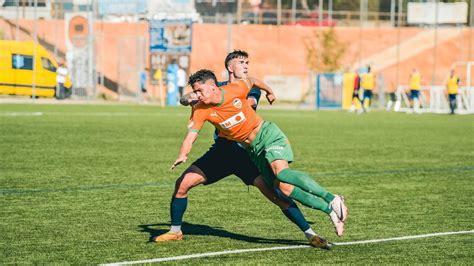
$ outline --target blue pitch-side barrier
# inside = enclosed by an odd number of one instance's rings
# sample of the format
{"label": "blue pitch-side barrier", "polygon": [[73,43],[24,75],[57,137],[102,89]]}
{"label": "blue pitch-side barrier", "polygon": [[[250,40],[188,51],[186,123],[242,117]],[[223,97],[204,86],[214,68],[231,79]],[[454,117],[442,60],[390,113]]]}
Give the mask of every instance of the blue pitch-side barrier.
{"label": "blue pitch-side barrier", "polygon": [[342,73],[322,73],[316,75],[316,109],[338,109],[342,108]]}

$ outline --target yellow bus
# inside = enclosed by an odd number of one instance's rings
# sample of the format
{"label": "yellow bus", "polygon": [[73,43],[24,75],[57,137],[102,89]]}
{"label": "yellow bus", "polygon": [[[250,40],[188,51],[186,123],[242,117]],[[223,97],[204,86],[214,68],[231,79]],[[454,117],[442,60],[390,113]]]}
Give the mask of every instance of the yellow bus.
{"label": "yellow bus", "polygon": [[[56,71],[58,64],[54,58],[50,56],[46,49],[39,44],[36,44],[32,41],[12,41],[0,40],[0,94],[19,95],[25,95],[35,97],[53,97],[57,96],[66,97],[71,95],[72,83],[68,75],[64,84],[65,91],[56,96]],[[37,56],[35,61],[33,55],[36,53]]]}

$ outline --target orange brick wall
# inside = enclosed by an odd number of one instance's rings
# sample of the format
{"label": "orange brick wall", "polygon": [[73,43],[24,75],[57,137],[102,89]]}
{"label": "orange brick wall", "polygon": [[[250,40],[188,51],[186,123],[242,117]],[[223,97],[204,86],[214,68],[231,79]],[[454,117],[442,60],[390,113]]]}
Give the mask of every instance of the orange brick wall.
{"label": "orange brick wall", "polygon": [[[206,24],[193,24],[193,51],[190,56],[190,72],[204,68],[213,69],[221,80],[224,69],[223,62],[228,49],[241,49],[249,52],[251,61],[250,67],[252,75],[263,79],[266,75],[295,75],[307,79],[309,71],[306,65],[306,51],[303,40],[313,35],[315,31],[320,31],[325,28],[294,26],[253,25],[232,25],[229,29],[228,25]],[[126,58],[132,62],[136,62],[136,47],[133,41],[127,43],[127,47],[119,47],[120,39],[135,38],[141,35],[148,39],[148,27],[146,23],[115,23],[95,22],[97,60],[97,68],[113,79],[117,79],[118,71],[118,57]],[[397,44],[398,32],[397,28],[369,28],[337,27],[335,29],[341,41],[347,44],[347,50],[343,59],[344,66],[353,66],[365,58],[378,53]],[[462,32],[459,28],[443,29],[457,31],[456,37],[439,43],[436,50],[437,59],[436,82],[440,85],[448,73],[450,66],[457,61],[474,60],[474,42],[473,31],[465,27]],[[401,83],[407,83],[408,75],[413,67],[418,67],[428,83],[432,81],[434,48],[430,47],[399,63],[399,79]],[[64,30],[64,22],[52,20],[48,21],[40,20],[37,25],[38,36],[52,43],[57,42],[59,50],[65,51]],[[388,86],[386,90],[390,90],[389,84],[396,82],[397,65],[393,64],[381,69],[375,69],[375,73],[382,73]],[[400,29],[399,38],[403,43],[426,29],[410,27]],[[0,27],[4,33],[6,39],[14,39],[15,29],[0,18]],[[20,20],[20,25],[30,30],[34,25],[32,21]],[[20,40],[31,39],[27,34],[21,33]],[[232,39],[228,40],[229,31]]]}

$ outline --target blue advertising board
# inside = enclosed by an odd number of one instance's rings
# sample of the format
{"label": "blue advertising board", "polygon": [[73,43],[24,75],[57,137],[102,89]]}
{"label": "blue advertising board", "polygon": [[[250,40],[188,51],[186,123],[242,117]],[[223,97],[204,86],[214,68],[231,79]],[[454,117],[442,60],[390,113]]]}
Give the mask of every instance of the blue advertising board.
{"label": "blue advertising board", "polygon": [[169,53],[169,54],[182,53],[191,53],[192,29],[192,19],[162,19],[160,20],[152,20],[149,22],[150,36],[150,52]]}

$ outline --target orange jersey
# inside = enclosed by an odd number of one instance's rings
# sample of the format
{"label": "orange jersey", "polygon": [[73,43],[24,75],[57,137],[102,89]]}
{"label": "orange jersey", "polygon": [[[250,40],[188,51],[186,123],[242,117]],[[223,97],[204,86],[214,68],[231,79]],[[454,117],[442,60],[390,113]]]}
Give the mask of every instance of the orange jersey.
{"label": "orange jersey", "polygon": [[246,83],[242,80],[237,82],[226,85],[219,88],[222,92],[222,101],[217,105],[206,105],[199,103],[194,106],[192,112],[188,126],[188,130],[196,132],[200,131],[205,122],[208,121],[214,125],[219,131],[219,136],[240,142],[245,141],[254,129],[262,122],[262,118],[258,115],[247,102],[246,98],[250,89]]}

